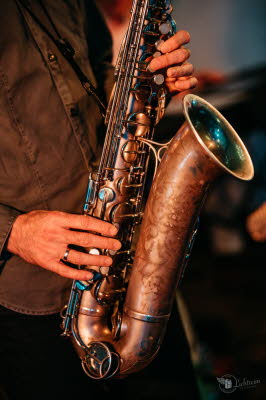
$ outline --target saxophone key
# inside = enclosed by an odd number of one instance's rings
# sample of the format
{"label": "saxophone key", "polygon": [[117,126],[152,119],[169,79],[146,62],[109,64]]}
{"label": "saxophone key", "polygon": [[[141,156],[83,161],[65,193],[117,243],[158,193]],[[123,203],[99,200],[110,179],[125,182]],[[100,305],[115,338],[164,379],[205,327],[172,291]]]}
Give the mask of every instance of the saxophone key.
{"label": "saxophone key", "polygon": [[[129,132],[130,133],[135,136],[140,137],[146,136],[149,131],[151,124],[151,120],[149,116],[142,112],[136,112],[138,113],[133,113],[128,116],[126,124],[127,124],[127,128]],[[150,95],[150,87],[149,89],[149,97]],[[142,89],[139,90],[142,91]]]}
{"label": "saxophone key", "polygon": [[153,58],[156,58],[162,55],[163,54],[159,51],[157,51],[153,54]]}
{"label": "saxophone key", "polygon": [[112,210],[110,216],[111,221],[114,222],[126,222],[126,220],[135,218],[137,216],[134,212],[132,204],[131,204],[128,202],[122,202],[124,203],[117,204]]}
{"label": "saxophone key", "polygon": [[166,35],[170,33],[171,33],[172,29],[172,25],[170,21],[168,21],[164,23],[159,26],[159,31],[162,33],[160,34]]}
{"label": "saxophone key", "polygon": [[112,202],[115,198],[115,194],[113,190],[111,188],[105,187],[101,189],[98,194],[98,198],[104,203]]}
{"label": "saxophone key", "polygon": [[122,156],[125,162],[129,163],[133,163],[135,162],[138,155],[139,147],[139,143],[135,140],[129,140],[123,145],[122,150]]}
{"label": "saxophone key", "polygon": [[156,74],[155,76],[154,74],[153,80],[156,85],[158,85],[158,86],[163,84],[165,80],[164,75],[162,74]]}
{"label": "saxophone key", "polygon": [[155,43],[156,50],[157,49],[159,52],[161,48],[161,47],[164,43],[165,41],[161,39],[159,40]]}
{"label": "saxophone key", "polygon": [[100,255],[101,254],[101,250],[97,248],[90,248],[88,252],[89,254],[96,255]]}

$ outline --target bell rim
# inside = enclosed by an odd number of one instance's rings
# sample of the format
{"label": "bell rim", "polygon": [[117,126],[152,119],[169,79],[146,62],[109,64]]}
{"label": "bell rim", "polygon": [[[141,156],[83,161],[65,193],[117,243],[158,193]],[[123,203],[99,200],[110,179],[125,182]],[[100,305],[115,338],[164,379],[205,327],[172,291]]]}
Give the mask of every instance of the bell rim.
{"label": "bell rim", "polygon": [[[252,160],[248,151],[244,143],[240,137],[232,126],[224,116],[213,106],[207,101],[199,96],[192,94],[187,94],[183,99],[183,110],[186,120],[195,136],[197,140],[200,144],[214,161],[219,164],[222,168],[230,174],[241,180],[247,181],[251,180],[254,176],[254,166]],[[206,106],[219,117],[230,130],[237,142],[240,146],[245,156],[245,161],[242,161],[249,165],[246,166],[247,172],[242,174],[229,168],[218,159],[214,154],[206,145],[198,133],[193,124],[190,118],[188,111],[188,107],[194,99],[198,100],[198,101]]]}

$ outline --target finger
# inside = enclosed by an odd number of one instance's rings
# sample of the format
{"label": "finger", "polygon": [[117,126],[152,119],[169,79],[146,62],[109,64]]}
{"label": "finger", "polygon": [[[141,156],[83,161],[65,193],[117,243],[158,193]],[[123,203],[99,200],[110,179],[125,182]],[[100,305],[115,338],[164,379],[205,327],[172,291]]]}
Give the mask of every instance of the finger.
{"label": "finger", "polygon": [[67,245],[70,244],[76,245],[84,247],[94,247],[102,249],[117,250],[121,248],[121,244],[118,240],[101,236],[95,235],[90,233],[70,231],[66,231],[64,235],[64,240]]}
{"label": "finger", "polygon": [[166,83],[166,85],[170,94],[172,95],[176,93],[181,91],[188,90],[195,88],[197,85],[197,79],[193,77],[190,78],[185,80],[178,80],[172,81],[172,78],[167,78]]}
{"label": "finger", "polygon": [[166,82],[166,84],[169,94],[172,96],[178,93],[179,93],[179,91],[175,86],[175,82]]}
{"label": "finger", "polygon": [[97,255],[93,255],[84,253],[71,249],[70,248],[69,253],[67,258],[67,262],[78,265],[99,266],[110,266],[112,263],[112,258],[107,256]]}
{"label": "finger", "polygon": [[179,78],[183,76],[189,76],[193,74],[194,70],[193,65],[189,63],[185,63],[184,65],[171,67],[167,69],[167,77],[172,78]]}
{"label": "finger", "polygon": [[148,69],[150,72],[154,72],[159,69],[165,68],[170,66],[173,65],[185,62],[189,57],[190,56],[190,52],[187,48],[182,48],[155,58],[149,63]]}
{"label": "finger", "polygon": [[92,273],[85,270],[80,270],[69,267],[59,262],[55,262],[51,267],[50,265],[47,269],[51,270],[51,271],[56,273],[61,276],[75,280],[89,280],[93,278],[93,274]]}
{"label": "finger", "polygon": [[179,47],[186,44],[190,42],[190,37],[189,33],[183,30],[181,30],[174,35],[163,43],[160,47],[159,49],[163,54],[171,52],[176,49],[181,48]]}
{"label": "finger", "polygon": [[117,228],[113,225],[109,223],[93,217],[89,216],[81,215],[77,215],[65,213],[61,213],[61,219],[62,227],[83,230],[92,231],[100,233],[107,236],[113,236],[117,234]]}

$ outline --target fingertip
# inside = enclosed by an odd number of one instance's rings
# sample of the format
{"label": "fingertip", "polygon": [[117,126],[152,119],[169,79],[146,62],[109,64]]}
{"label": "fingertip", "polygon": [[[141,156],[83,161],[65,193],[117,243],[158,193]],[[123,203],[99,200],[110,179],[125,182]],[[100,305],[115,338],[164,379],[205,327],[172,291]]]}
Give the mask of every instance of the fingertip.
{"label": "fingertip", "polygon": [[193,77],[189,79],[177,79],[175,83],[175,87],[179,90],[185,90],[194,89],[197,85],[198,82],[196,78],[194,77]]}
{"label": "fingertip", "polygon": [[116,236],[118,232],[118,230],[116,226],[112,225],[110,227],[110,235],[112,236]]}
{"label": "fingertip", "polygon": [[192,77],[190,81],[191,83],[191,88],[195,88],[197,86],[198,82],[197,78],[193,77]]}
{"label": "fingertip", "polygon": [[183,38],[183,40],[186,42],[184,43],[188,43],[190,41],[191,37],[188,31],[184,30],[182,30],[178,32]]}
{"label": "fingertip", "polygon": [[153,63],[153,59],[147,67],[147,71],[151,73],[157,72],[155,71],[157,70],[151,67],[151,63]]}
{"label": "fingertip", "polygon": [[112,265],[113,261],[111,257],[106,257],[105,261],[104,262],[104,266],[107,266],[108,267]]}
{"label": "fingertip", "polygon": [[84,280],[91,280],[93,278],[93,274],[91,272],[87,272],[85,275]]}
{"label": "fingertip", "polygon": [[120,249],[122,245],[121,242],[117,241],[116,241],[114,245],[114,250],[119,250]]}

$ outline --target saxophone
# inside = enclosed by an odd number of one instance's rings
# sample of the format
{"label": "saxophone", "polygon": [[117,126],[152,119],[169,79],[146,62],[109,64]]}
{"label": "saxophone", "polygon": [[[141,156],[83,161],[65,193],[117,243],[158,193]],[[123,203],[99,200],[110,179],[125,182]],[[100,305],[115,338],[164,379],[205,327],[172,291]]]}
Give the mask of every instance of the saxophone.
{"label": "saxophone", "polygon": [[[249,180],[253,175],[253,165],[247,150],[233,128],[217,110],[204,100],[192,94],[185,96],[183,103],[185,122],[171,141],[165,144],[159,144],[153,140],[154,128],[164,114],[166,95],[164,71],[150,73],[147,68],[151,58],[159,55],[159,45],[175,33],[175,23],[171,16],[172,7],[169,0],[133,0],[130,23],[120,51],[115,71],[116,84],[106,113],[106,137],[98,170],[90,175],[84,210],[84,214],[109,221],[117,226],[122,247],[118,252],[95,248],[85,249],[92,254],[106,254],[113,258],[112,267],[79,266],[93,271],[93,279],[89,281],[74,281],[68,303],[63,314],[63,335],[70,336],[87,375],[97,380],[118,376],[122,377],[142,369],[150,363],[159,350],[170,314],[176,288],[183,275],[196,233],[198,216],[210,184],[223,170],[240,179]],[[146,194],[145,185],[151,152],[155,157],[155,175],[143,214],[143,205]],[[134,252],[135,237],[142,220],[138,242]]]}

